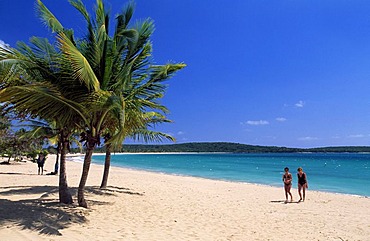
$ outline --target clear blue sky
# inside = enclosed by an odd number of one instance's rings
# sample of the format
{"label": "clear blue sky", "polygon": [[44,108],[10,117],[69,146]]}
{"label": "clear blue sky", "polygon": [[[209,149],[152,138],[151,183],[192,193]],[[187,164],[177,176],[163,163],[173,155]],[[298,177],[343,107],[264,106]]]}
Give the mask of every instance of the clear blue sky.
{"label": "clear blue sky", "polygon": [[[175,135],[178,143],[189,142],[224,141],[248,144],[305,147],[356,145],[370,145],[370,1],[364,0],[279,0],[213,0],[188,0],[184,1],[162,0],[152,1],[137,0],[134,19],[152,18],[157,28],[153,36],[154,58],[158,64],[169,61],[184,62],[189,66],[168,82],[169,88],[163,102],[171,111],[169,117],[174,123],[160,126],[156,129]],[[30,36],[52,37],[36,17],[32,0],[1,0],[0,5],[0,39],[13,47],[17,40],[28,41]],[[65,27],[74,29],[77,34],[84,34],[85,27],[82,19],[66,0],[43,0]],[[112,14],[118,13],[126,1],[109,0]],[[95,1],[85,0],[85,4],[91,9]]]}

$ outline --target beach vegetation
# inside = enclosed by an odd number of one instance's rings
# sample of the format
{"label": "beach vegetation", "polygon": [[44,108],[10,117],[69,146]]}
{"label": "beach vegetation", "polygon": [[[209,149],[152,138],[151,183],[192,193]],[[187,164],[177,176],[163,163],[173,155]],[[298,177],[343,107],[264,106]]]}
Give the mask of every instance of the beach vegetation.
{"label": "beach vegetation", "polygon": [[35,153],[39,153],[42,149],[42,144],[43,144],[42,140],[35,138],[23,138],[25,131],[24,129],[19,129],[18,131],[12,132],[7,133],[7,134],[1,142],[1,150],[0,155],[8,157],[8,164],[12,158],[15,161],[22,161],[26,157],[32,157]]}
{"label": "beach vegetation", "polygon": [[[120,152],[135,153],[139,153],[143,152],[145,153],[152,152],[156,153],[167,152],[195,152],[199,153],[210,152],[241,153],[302,153],[306,152],[319,153],[343,153],[347,152],[352,153],[366,152],[370,152],[370,146],[349,146],[331,147],[309,148],[297,148],[291,147],[271,146],[251,145],[238,143],[222,142],[195,142],[191,143],[171,144],[126,144],[121,147]],[[97,152],[104,152],[106,147],[97,148]]]}
{"label": "beach vegetation", "polygon": [[[59,190],[62,197],[59,202],[66,203],[72,203],[72,199],[68,189],[65,170],[65,155],[67,154],[69,145],[69,138],[73,131],[78,128],[78,122],[84,110],[82,105],[78,103],[71,93],[72,85],[73,81],[64,73],[70,69],[61,62],[61,54],[56,45],[49,43],[49,39],[31,37],[29,45],[20,41],[15,48],[0,49],[1,57],[1,68],[6,70],[10,69],[5,78],[1,79],[3,84],[0,93],[0,101],[8,103],[8,106],[28,119],[34,120],[38,119],[43,120],[47,123],[55,122],[54,130],[58,130],[61,146],[61,154],[59,184]],[[41,127],[45,132],[45,126]],[[50,129],[49,132],[54,132]]]}
{"label": "beach vegetation", "polygon": [[[141,137],[146,140],[174,139],[166,134],[149,130],[149,127],[161,122],[169,122],[164,115],[167,109],[156,101],[163,97],[165,88],[163,82],[185,66],[184,64],[170,63],[163,65],[154,65],[151,56],[152,47],[149,38],[154,29],[153,22],[148,19],[131,25],[129,22],[133,13],[133,5],[129,4],[116,18],[116,25],[113,37],[109,35],[110,14],[101,0],[96,1],[95,11],[91,16],[81,0],[70,0],[71,5],[76,8],[86,21],[87,31],[83,39],[76,38],[72,29],[66,29],[42,2],[38,0],[36,5],[38,14],[46,26],[55,34],[56,42],[51,44],[47,39],[32,37],[29,45],[19,42],[16,49],[8,47],[0,47],[0,74],[1,78],[0,91],[0,102],[5,102],[17,111],[26,115],[33,119],[38,119],[56,123],[54,128],[59,139],[61,157],[59,190],[67,190],[67,185],[65,173],[65,156],[69,149],[70,137],[76,131],[80,133],[80,142],[84,143],[85,149],[85,155],[80,183],[78,189],[78,202],[81,207],[88,207],[84,195],[84,189],[89,171],[92,155],[96,147],[100,145],[104,136],[106,146],[110,149],[121,145],[124,139],[129,136]],[[67,199],[63,201],[60,195],[60,202],[71,203],[72,201],[69,194]]]}

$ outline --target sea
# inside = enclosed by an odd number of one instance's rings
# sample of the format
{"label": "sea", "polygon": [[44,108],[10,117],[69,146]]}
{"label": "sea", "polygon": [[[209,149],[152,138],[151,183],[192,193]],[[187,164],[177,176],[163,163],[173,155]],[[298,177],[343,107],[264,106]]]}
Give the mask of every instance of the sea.
{"label": "sea", "polygon": [[[297,168],[302,167],[307,176],[309,186],[309,190],[314,190],[337,193],[356,195],[370,197],[370,153],[296,153],[242,154],[220,153],[191,154],[187,153],[177,154],[123,154],[112,154],[111,163],[112,166],[178,175],[199,177],[204,178],[237,182],[243,182],[282,187],[282,177],[285,167],[289,167],[290,171],[293,175],[293,187],[297,187]],[[93,163],[98,164],[103,164],[105,155],[93,155]]]}

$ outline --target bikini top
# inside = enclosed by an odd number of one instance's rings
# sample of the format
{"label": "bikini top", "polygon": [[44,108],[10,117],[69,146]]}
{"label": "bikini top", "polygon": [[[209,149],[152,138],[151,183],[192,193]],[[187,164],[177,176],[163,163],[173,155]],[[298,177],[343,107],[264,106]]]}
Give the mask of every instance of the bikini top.
{"label": "bikini top", "polygon": [[284,178],[287,179],[292,179],[292,175],[290,173],[288,174],[284,174]]}

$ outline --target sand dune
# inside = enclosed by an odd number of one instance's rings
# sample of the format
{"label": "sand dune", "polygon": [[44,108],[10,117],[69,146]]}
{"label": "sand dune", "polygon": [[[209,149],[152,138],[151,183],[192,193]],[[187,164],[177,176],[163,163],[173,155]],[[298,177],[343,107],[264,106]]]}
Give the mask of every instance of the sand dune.
{"label": "sand dune", "polygon": [[[189,177],[176,176],[117,168],[111,170],[108,190],[99,190],[103,166],[92,165],[87,184],[86,191],[89,209],[80,208],[76,204],[69,206],[58,203],[58,176],[46,175],[37,175],[37,165],[32,162],[11,165],[0,165],[0,240],[370,240],[370,198],[328,193],[308,190],[306,203],[284,203],[284,194],[283,187],[279,188],[259,185],[218,181]],[[68,182],[75,199],[78,184],[82,169],[82,163],[67,162]],[[51,154],[45,165],[46,172],[52,171],[54,162]],[[297,200],[297,191],[293,189],[294,196]]]}

